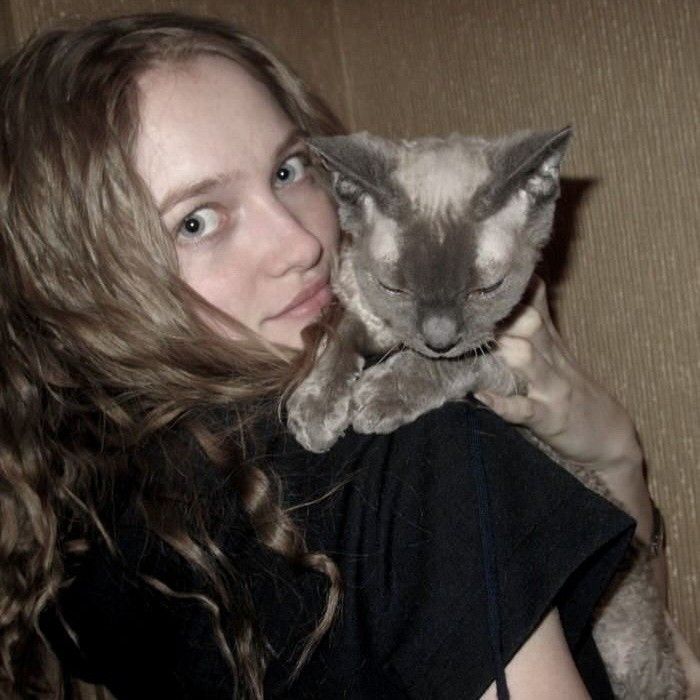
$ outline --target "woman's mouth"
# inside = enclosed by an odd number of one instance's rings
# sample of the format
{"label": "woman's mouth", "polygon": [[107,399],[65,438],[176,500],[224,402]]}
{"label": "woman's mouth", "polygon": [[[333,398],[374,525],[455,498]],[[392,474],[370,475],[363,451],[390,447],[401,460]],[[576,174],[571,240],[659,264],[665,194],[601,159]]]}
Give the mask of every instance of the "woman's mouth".
{"label": "woman's mouth", "polygon": [[275,319],[298,318],[305,318],[319,313],[323,307],[329,304],[333,298],[333,293],[327,281],[313,294],[302,301],[274,317]]}

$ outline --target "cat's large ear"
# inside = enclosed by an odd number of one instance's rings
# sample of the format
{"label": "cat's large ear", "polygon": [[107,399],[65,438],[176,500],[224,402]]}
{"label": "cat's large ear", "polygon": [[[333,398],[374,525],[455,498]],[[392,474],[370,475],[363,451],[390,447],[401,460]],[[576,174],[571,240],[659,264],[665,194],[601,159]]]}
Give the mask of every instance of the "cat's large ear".
{"label": "cat's large ear", "polygon": [[309,146],[320,158],[332,175],[333,190],[339,200],[349,204],[357,203],[362,194],[368,194],[379,203],[385,198],[389,186],[390,174],[395,167],[396,149],[394,144],[380,137],[371,135],[365,132],[348,135],[327,137],[315,137],[308,140]]}
{"label": "cat's large ear", "polygon": [[521,132],[496,143],[491,153],[491,164],[495,174],[495,180],[498,184],[498,199],[506,199],[518,189],[526,191],[536,203],[555,197],[559,191],[559,168],[573,130],[568,126],[560,130],[547,132]]}

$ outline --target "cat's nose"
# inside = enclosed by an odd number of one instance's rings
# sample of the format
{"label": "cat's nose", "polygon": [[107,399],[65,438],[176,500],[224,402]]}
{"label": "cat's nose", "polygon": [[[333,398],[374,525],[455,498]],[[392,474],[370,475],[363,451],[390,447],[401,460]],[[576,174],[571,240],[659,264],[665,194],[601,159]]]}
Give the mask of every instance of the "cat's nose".
{"label": "cat's nose", "polygon": [[456,346],[458,341],[451,342],[450,344],[443,346],[436,346],[426,341],[425,343],[426,347],[433,351],[437,353],[445,353],[452,349],[452,348]]}
{"label": "cat's nose", "polygon": [[456,324],[454,320],[446,316],[440,315],[431,315],[425,319],[421,325],[422,334],[426,346],[433,351],[439,353],[443,353],[453,348],[457,343],[459,339],[456,333]]}

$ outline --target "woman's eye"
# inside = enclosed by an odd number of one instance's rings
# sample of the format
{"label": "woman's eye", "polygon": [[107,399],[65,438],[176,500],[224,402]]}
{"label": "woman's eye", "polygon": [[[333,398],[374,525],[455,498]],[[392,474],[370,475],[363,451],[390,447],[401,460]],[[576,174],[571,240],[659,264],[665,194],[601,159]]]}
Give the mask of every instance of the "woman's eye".
{"label": "woman's eye", "polygon": [[194,211],[184,218],[177,232],[180,237],[187,239],[199,239],[212,234],[220,228],[222,221],[222,215],[212,207],[202,207]]}
{"label": "woman's eye", "polygon": [[286,159],[275,172],[275,186],[282,187],[300,180],[304,177],[309,166],[309,158],[304,154],[294,154]]}

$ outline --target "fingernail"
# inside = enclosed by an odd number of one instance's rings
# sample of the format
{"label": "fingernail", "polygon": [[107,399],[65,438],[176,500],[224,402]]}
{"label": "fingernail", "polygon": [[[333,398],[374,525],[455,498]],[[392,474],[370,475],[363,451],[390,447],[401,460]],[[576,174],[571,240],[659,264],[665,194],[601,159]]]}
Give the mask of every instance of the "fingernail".
{"label": "fingernail", "polygon": [[474,398],[475,398],[482,403],[490,407],[493,403],[493,398],[489,394],[478,392],[473,394]]}

